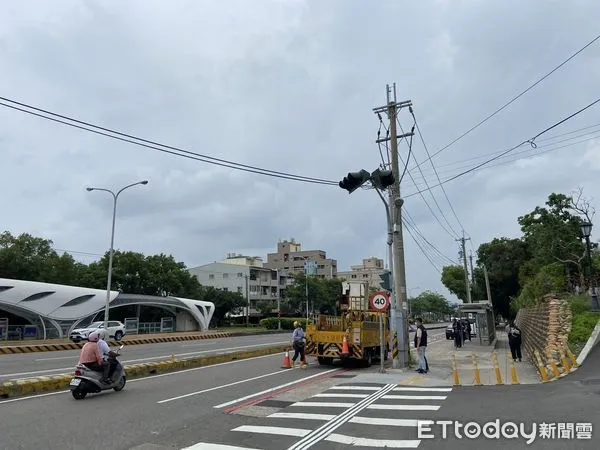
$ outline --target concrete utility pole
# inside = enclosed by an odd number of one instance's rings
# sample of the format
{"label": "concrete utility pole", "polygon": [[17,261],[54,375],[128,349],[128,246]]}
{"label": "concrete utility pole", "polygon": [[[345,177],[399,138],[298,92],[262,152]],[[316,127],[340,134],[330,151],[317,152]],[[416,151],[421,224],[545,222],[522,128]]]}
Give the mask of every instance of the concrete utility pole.
{"label": "concrete utility pole", "polygon": [[456,240],[461,243],[461,253],[462,255],[464,268],[467,298],[467,303],[472,303],[471,292],[471,288],[469,280],[469,273],[467,263],[467,259],[465,245],[466,241],[471,239],[464,237],[464,231],[463,233],[463,237]]}
{"label": "concrete utility pole", "polygon": [[250,319],[250,305],[249,284],[249,275],[245,275],[246,301],[247,301],[246,310],[246,326],[249,327]]}
{"label": "concrete utility pole", "polygon": [[393,368],[408,366],[409,358],[409,336],[407,322],[406,278],[401,208],[403,203],[400,190],[400,176],[398,150],[398,139],[403,138],[412,134],[397,136],[397,113],[400,108],[412,106],[412,101],[397,102],[396,93],[396,86],[394,82],[392,89],[389,85],[386,85],[387,105],[373,109],[376,114],[386,112],[390,122],[390,138],[391,168],[394,178],[394,183],[390,186],[391,190],[390,213],[393,225],[393,257],[391,262],[393,266],[394,297],[397,317],[391,319],[390,330],[393,337],[395,331],[398,331],[398,360],[393,359]]}
{"label": "concrete utility pole", "polygon": [[487,269],[488,268],[484,265],[483,267],[485,280],[486,285],[487,297],[487,301],[491,302],[492,300],[491,296],[491,292],[488,274]]}
{"label": "concrete utility pole", "polygon": [[471,251],[469,253],[469,258],[471,274],[471,280],[472,286],[475,282],[474,276],[473,261],[473,255]]}

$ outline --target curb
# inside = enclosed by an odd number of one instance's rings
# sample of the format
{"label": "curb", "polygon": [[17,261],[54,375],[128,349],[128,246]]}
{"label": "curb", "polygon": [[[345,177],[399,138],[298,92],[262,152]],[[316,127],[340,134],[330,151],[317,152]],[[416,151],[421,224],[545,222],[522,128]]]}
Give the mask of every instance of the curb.
{"label": "curb", "polygon": [[[124,367],[126,375],[128,380],[177,371],[203,366],[208,366],[228,362],[275,354],[285,351],[285,346],[273,346],[254,350],[182,359],[173,359],[169,361],[152,362],[128,365]],[[4,399],[23,396],[59,391],[68,389],[69,384],[74,375],[68,374],[53,375],[34,378],[9,380],[0,384],[0,398]]]}
{"label": "curb", "polygon": [[[121,344],[130,345],[140,345],[157,343],[174,342],[196,340],[221,338],[232,337],[232,333],[222,332],[217,333],[195,334],[176,336],[169,336],[149,338],[140,338],[136,337],[126,338],[120,341],[112,341],[108,344],[117,345]],[[85,344],[85,342],[76,343],[72,342],[71,343],[55,344],[44,344],[30,345],[8,346],[0,347],[0,355],[5,354],[15,354],[41,352],[59,351],[68,350],[74,350],[81,349]]]}

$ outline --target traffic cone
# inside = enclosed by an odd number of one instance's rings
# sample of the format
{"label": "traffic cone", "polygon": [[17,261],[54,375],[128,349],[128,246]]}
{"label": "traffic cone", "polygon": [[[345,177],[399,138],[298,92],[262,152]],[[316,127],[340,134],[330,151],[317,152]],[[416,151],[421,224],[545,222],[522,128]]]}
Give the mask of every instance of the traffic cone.
{"label": "traffic cone", "polygon": [[285,369],[290,369],[292,368],[290,360],[289,352],[287,349],[284,355],[282,368]]}
{"label": "traffic cone", "polygon": [[342,349],[342,353],[343,355],[347,355],[349,354],[349,350],[347,340],[345,336],[343,338]]}

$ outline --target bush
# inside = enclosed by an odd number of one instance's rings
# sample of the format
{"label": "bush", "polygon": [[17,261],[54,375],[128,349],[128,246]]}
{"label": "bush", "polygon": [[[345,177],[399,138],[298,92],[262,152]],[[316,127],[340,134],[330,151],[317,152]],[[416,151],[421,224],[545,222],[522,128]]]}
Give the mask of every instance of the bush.
{"label": "bush", "polygon": [[307,318],[290,318],[286,317],[280,319],[276,317],[271,317],[260,320],[259,325],[267,329],[278,329],[278,325],[279,319],[281,322],[281,328],[284,330],[294,330],[293,322],[297,321],[299,322],[303,329],[306,329]]}
{"label": "bush", "polygon": [[591,307],[591,300],[589,296],[585,295],[572,295],[567,298],[572,312],[572,328],[568,340],[570,345],[577,355],[586,343],[595,327],[600,319],[600,313],[590,311]]}

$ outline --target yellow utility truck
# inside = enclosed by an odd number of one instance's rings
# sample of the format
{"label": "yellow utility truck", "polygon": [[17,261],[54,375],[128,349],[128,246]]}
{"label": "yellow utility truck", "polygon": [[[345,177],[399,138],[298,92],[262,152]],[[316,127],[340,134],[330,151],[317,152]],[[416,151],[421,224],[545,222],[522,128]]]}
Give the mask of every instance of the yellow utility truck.
{"label": "yellow utility truck", "polygon": [[342,298],[339,303],[339,308],[341,312],[340,316],[316,314],[313,323],[307,325],[306,334],[306,356],[316,356],[320,365],[331,365],[334,359],[350,359],[361,360],[366,366],[370,366],[374,360],[379,360],[383,333],[384,359],[387,359],[389,350],[389,322],[387,312],[389,305],[389,297],[387,297],[387,308],[382,302],[385,297],[385,292],[369,295],[368,283],[356,282],[344,282],[342,288]]}

